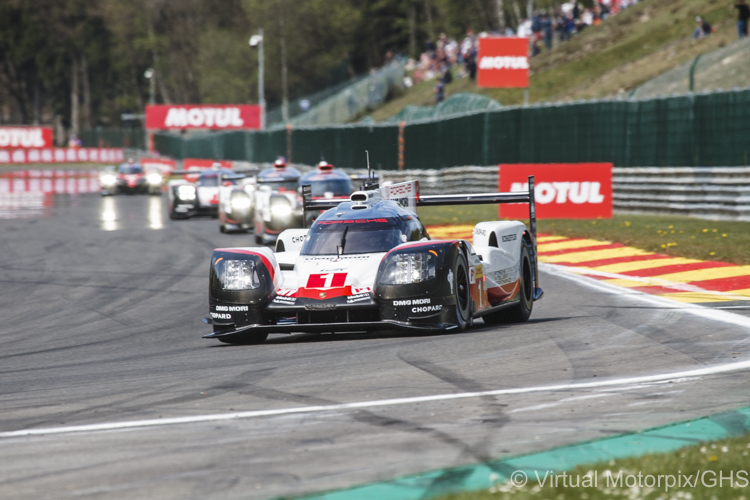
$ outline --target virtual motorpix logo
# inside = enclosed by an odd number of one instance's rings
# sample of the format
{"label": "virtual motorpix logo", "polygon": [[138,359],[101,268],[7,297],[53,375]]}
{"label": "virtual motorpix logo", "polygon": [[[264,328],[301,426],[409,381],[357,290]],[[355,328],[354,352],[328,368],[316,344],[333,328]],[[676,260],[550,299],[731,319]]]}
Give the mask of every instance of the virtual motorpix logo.
{"label": "virtual motorpix logo", "polygon": [[647,474],[640,471],[628,471],[624,470],[616,471],[605,470],[601,474],[597,471],[589,471],[585,474],[556,473],[552,470],[542,471],[537,470],[527,473],[518,469],[510,475],[508,486],[520,488],[528,485],[541,488],[616,488],[663,489],[666,493],[671,489],[688,489],[700,487],[711,488],[719,487],[746,488],[750,484],[748,471],[743,470],[735,471],[723,471],[707,470],[685,471],[678,470],[675,474]]}

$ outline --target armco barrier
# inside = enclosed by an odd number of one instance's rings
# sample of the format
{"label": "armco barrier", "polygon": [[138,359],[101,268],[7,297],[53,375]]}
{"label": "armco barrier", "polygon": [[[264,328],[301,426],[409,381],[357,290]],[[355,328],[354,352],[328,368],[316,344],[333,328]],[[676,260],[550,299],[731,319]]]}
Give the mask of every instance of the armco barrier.
{"label": "armco barrier", "polygon": [[[613,172],[613,195],[615,212],[636,213],[667,213],[721,219],[750,220],[750,167],[681,167],[677,168],[649,167],[614,167]],[[494,166],[468,166],[436,170],[380,171],[381,182],[401,182],[407,180],[419,180],[421,194],[456,193],[476,193],[493,191],[498,185],[498,168]],[[356,170],[357,174],[364,174],[365,170]]]}

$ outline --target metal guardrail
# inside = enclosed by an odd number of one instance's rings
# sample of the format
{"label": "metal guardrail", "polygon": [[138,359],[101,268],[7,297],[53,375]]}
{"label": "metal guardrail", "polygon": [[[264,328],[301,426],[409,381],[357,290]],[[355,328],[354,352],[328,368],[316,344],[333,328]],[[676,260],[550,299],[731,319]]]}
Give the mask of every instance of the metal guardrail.
{"label": "metal guardrail", "polygon": [[708,218],[735,219],[750,220],[750,167],[625,167],[613,169],[614,209],[619,212],[670,213]]}
{"label": "metal guardrail", "polygon": [[[662,213],[721,219],[750,220],[750,167],[614,167],[613,172],[613,197],[614,211],[622,213]],[[397,183],[409,180],[418,180],[421,195],[468,193],[486,193],[498,187],[498,166],[466,166],[441,169],[391,171],[387,170],[378,171],[381,184],[388,182]],[[351,174],[366,175],[366,169],[343,169]],[[304,172],[312,167],[301,165],[293,165]]]}

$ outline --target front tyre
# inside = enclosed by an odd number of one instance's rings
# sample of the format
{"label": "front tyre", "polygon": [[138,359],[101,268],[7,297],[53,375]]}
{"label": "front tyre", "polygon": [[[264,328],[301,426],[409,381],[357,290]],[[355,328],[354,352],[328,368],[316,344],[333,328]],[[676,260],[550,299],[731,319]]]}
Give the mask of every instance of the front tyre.
{"label": "front tyre", "polygon": [[471,322],[471,295],[466,262],[464,256],[459,254],[456,259],[453,266],[453,274],[455,281],[453,285],[453,293],[456,303],[455,308],[456,324],[460,330],[464,330]]}

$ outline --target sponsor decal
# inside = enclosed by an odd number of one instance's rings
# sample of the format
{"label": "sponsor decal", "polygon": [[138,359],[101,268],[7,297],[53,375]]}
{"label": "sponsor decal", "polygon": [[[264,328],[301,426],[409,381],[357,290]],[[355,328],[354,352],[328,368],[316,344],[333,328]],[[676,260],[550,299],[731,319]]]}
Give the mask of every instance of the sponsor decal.
{"label": "sponsor decal", "polygon": [[502,237],[502,241],[505,242],[514,241],[517,239],[517,235],[515,234],[510,234],[508,235],[503,235]]}
{"label": "sponsor decal", "polygon": [[216,311],[226,311],[235,312],[248,311],[248,306],[224,306],[218,305],[215,307]]}
{"label": "sponsor decal", "polygon": [[146,129],[260,129],[260,107],[256,105],[152,105],[146,107]]}
{"label": "sponsor decal", "polygon": [[347,297],[347,303],[352,303],[365,300],[369,300],[371,297],[369,293],[362,293],[353,295]]}
{"label": "sponsor decal", "polygon": [[477,83],[479,87],[496,88],[528,88],[529,82],[528,39],[515,37],[485,37],[479,39]]}
{"label": "sponsor decal", "polygon": [[51,148],[53,145],[53,131],[51,127],[0,127],[0,148]]}
{"label": "sponsor decal", "polygon": [[210,315],[213,319],[232,319],[232,315],[227,313],[217,313],[211,312]]}
{"label": "sponsor decal", "polygon": [[343,273],[312,274],[309,277],[305,288],[328,288],[344,286],[346,281],[347,273],[343,272]]}
{"label": "sponsor decal", "polygon": [[393,306],[409,306],[414,305],[431,304],[431,298],[425,298],[423,299],[417,299],[393,300]]}
{"label": "sponsor decal", "polygon": [[[517,192],[528,191],[528,176],[535,175],[535,187],[534,194],[536,205],[536,218],[541,219],[570,218],[577,219],[612,218],[612,163],[590,163],[588,164],[528,164],[500,165],[499,191],[504,192]],[[500,204],[499,215],[504,218],[528,218],[529,213],[528,204]]]}
{"label": "sponsor decal", "polygon": [[323,261],[336,262],[346,260],[366,260],[371,258],[372,255],[362,255],[340,256],[318,257],[305,257],[303,261],[307,262]]}
{"label": "sponsor decal", "polygon": [[284,296],[289,297],[293,296],[297,293],[297,289],[282,289],[284,288],[277,290],[276,294],[278,295],[276,296]]}
{"label": "sponsor decal", "polygon": [[449,282],[450,289],[450,293],[453,293],[453,275],[452,270],[449,270],[448,273],[447,277],[447,281]]}
{"label": "sponsor decal", "polygon": [[497,271],[495,271],[491,276],[492,280],[498,285],[500,286],[515,282],[518,278],[519,274],[519,270],[515,267],[511,267]]}
{"label": "sponsor decal", "polygon": [[292,304],[296,303],[297,299],[296,297],[290,297],[277,295],[272,302],[277,303]]}
{"label": "sponsor decal", "polygon": [[303,236],[292,236],[291,240],[292,242],[292,243],[296,244],[304,242],[306,236],[302,235]]}
{"label": "sponsor decal", "polygon": [[443,308],[442,307],[441,305],[430,305],[432,306],[414,307],[411,310],[412,313],[419,313],[432,312],[439,311]]}
{"label": "sponsor decal", "polygon": [[372,287],[358,287],[352,286],[351,289],[351,293],[354,294],[369,293],[372,291]]}
{"label": "sponsor decal", "polygon": [[474,229],[474,234],[482,236],[486,236],[487,235],[487,231],[483,229],[477,228]]}
{"label": "sponsor decal", "polygon": [[469,278],[470,284],[475,284],[476,280],[476,271],[475,266],[470,266],[469,269]]}
{"label": "sponsor decal", "polygon": [[418,181],[409,181],[387,186],[381,188],[381,194],[385,199],[394,201],[398,203],[403,207],[415,212],[416,212],[416,201],[419,195]]}

